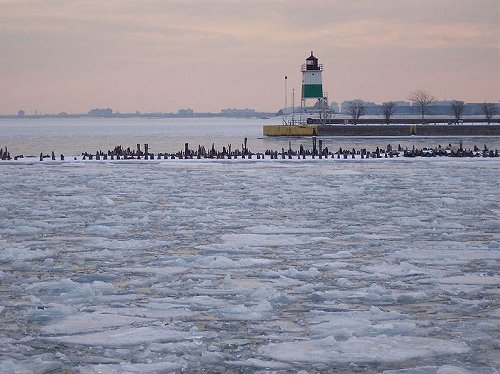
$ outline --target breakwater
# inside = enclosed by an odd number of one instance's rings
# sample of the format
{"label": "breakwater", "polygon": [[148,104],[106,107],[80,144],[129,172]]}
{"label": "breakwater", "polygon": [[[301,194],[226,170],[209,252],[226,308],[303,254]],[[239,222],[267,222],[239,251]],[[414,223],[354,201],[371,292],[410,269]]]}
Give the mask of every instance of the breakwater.
{"label": "breakwater", "polygon": [[[456,119],[445,116],[425,116],[424,120],[419,116],[394,116],[389,119],[389,125],[420,125],[424,124],[433,125],[460,125],[464,124],[487,125],[485,116],[467,116],[460,119],[457,124]],[[387,125],[387,120],[381,116],[379,117],[361,117],[355,120],[349,116],[339,116],[327,119],[307,118],[307,123],[319,125],[323,124],[332,125]],[[496,116],[490,119],[490,124],[500,124],[500,118]]]}
{"label": "breakwater", "polygon": [[376,124],[359,124],[355,125],[351,124],[338,124],[324,125],[311,123],[309,124],[300,126],[296,125],[265,125],[263,128],[263,135],[270,136],[327,136],[382,137],[421,136],[500,136],[500,124],[460,124],[456,125],[440,124],[392,124],[388,125]]}
{"label": "breakwater", "polygon": [[[233,148],[231,144],[216,150],[214,143],[210,148],[200,145],[193,149],[189,147],[189,143],[184,143],[184,148],[173,153],[163,152],[151,153],[147,142],[143,147],[139,144],[134,148],[119,146],[107,151],[85,152],[78,156],[71,156],[68,160],[80,161],[131,160],[153,160],[234,159],[278,160],[293,159],[335,159],[358,159],[412,157],[467,157],[500,158],[500,153],[499,149],[490,149],[485,145],[481,148],[477,146],[470,148],[464,148],[461,141],[456,147],[449,144],[445,146],[428,147],[418,148],[414,146],[412,148],[388,145],[384,147],[378,147],[370,150],[365,148],[355,149],[342,149],[332,150],[323,146],[322,140],[312,137],[312,148],[307,148],[302,144],[296,149],[292,149],[290,141],[288,149],[274,150],[269,149],[264,152],[253,152],[248,148],[246,137],[240,147]],[[63,161],[67,158],[62,154],[57,155],[53,150],[50,155],[41,153],[38,157],[20,155],[12,156],[7,147],[0,149],[0,160],[11,160],[36,159],[41,162],[45,160]]]}

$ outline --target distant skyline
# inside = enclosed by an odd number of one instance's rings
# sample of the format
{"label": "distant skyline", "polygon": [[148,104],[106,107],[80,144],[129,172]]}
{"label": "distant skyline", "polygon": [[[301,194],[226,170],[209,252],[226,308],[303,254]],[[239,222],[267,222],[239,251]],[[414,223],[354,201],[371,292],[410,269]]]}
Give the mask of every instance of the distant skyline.
{"label": "distant skyline", "polygon": [[64,0],[0,0],[0,76],[1,88],[0,113],[13,114],[22,108],[28,113],[36,111],[43,113],[83,113],[92,108],[105,106],[120,112],[175,112],[181,108],[191,108],[197,112],[215,112],[224,107],[244,108],[249,107],[264,111],[275,111],[285,105],[284,75],[288,76],[288,96],[295,87],[297,105],[299,101],[301,79],[300,66],[312,51],[324,66],[323,85],[332,102],[358,98],[369,101],[405,100],[410,92],[418,88],[429,92],[440,100],[460,99],[469,102],[499,102],[500,95],[500,2],[496,0],[405,0],[353,0],[349,1],[323,0],[298,1],[294,0],[192,0],[146,1],[122,0],[68,2]]}

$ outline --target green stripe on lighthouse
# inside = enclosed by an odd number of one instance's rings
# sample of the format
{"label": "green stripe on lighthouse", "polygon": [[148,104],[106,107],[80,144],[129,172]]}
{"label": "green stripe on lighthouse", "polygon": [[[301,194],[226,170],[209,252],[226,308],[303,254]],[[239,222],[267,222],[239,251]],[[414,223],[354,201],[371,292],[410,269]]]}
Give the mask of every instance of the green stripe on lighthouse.
{"label": "green stripe on lighthouse", "polygon": [[322,84],[308,84],[302,86],[302,98],[322,98],[323,96]]}

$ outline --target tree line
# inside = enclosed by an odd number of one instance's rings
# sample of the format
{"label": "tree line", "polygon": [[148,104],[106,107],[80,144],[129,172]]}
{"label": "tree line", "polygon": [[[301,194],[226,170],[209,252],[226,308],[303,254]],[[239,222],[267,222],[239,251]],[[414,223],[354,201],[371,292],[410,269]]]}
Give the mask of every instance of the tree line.
{"label": "tree line", "polygon": [[[408,100],[414,105],[415,105],[423,123],[431,105],[436,102],[436,98],[428,92],[421,90],[415,90],[408,96]],[[347,114],[350,115],[353,120],[354,124],[356,124],[360,117],[364,115],[366,107],[362,102],[353,102],[348,105]],[[465,102],[458,100],[453,100],[450,104],[450,110],[455,120],[455,123],[459,123],[464,113],[465,107]],[[486,102],[480,105],[482,113],[485,117],[486,122],[490,124],[493,118],[493,116],[497,114],[497,109],[494,103]],[[389,124],[391,119],[395,112],[397,105],[394,101],[389,101],[382,104],[382,111],[386,124]]]}

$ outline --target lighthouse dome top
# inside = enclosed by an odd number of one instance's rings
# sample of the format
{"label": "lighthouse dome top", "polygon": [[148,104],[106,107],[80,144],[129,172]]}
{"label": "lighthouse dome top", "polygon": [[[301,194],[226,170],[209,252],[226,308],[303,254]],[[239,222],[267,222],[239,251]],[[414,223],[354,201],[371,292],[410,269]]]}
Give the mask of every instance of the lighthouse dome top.
{"label": "lighthouse dome top", "polygon": [[311,50],[311,54],[306,60],[306,64],[302,65],[302,71],[319,71],[323,70],[323,69],[322,65],[318,64],[318,58],[317,58],[314,56],[312,51]]}
{"label": "lighthouse dome top", "polygon": [[313,51],[311,51],[311,55],[305,60],[308,61],[318,61],[318,59],[313,55]]}

